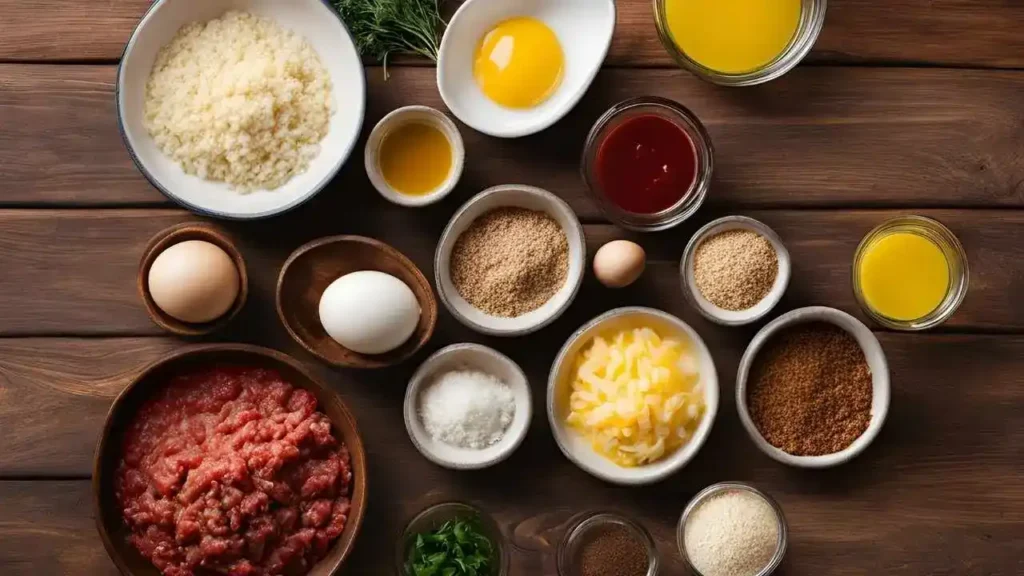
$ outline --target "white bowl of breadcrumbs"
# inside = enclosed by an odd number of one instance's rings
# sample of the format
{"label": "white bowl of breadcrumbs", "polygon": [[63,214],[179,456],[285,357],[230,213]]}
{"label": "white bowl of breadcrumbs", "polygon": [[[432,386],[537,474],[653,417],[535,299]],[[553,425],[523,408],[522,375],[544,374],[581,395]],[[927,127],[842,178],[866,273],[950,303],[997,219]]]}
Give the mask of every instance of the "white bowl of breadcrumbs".
{"label": "white bowl of breadcrumbs", "polygon": [[334,10],[323,0],[156,0],[139,23],[125,49],[117,75],[116,100],[120,128],[131,157],[145,177],[168,198],[197,213],[227,219],[258,219],[285,212],[309,200],[330,182],[353,151],[362,126],[365,107],[365,79],[363,65],[348,30]]}
{"label": "white bowl of breadcrumbs", "polygon": [[538,188],[522,185],[502,185],[485,190],[471,199],[455,213],[442,235],[435,252],[435,278],[441,302],[460,322],[481,333],[498,336],[521,336],[543,328],[560,316],[572,303],[582,282],[586,258],[586,245],[584,231],[571,207],[552,193]]}
{"label": "white bowl of breadcrumbs", "polygon": [[773,230],[760,221],[744,216],[725,216],[709,223],[696,232],[686,247],[681,260],[680,269],[684,296],[702,315],[716,323],[728,326],[737,326],[753,323],[767,315],[779,302],[787,289],[791,274],[790,256],[781,239]]}

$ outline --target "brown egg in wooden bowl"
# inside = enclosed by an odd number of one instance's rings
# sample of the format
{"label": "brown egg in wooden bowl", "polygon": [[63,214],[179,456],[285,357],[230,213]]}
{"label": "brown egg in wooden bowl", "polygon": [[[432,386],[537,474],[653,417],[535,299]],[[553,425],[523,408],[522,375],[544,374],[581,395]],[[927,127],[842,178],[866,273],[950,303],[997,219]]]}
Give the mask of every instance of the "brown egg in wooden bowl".
{"label": "brown egg in wooden bowl", "polygon": [[140,296],[153,322],[163,329],[178,336],[197,337],[212,333],[226,326],[244,307],[248,294],[248,278],[244,259],[229,237],[214,226],[197,222],[186,222],[169,227],[157,233],[149,242],[143,253],[137,279],[137,285]]}
{"label": "brown egg in wooden bowl", "polygon": [[366,454],[354,418],[339,395],[290,356],[266,348],[237,344],[213,344],[186,348],[148,366],[116,398],[108,414],[94,456],[92,495],[96,525],[106,550],[123,576],[159,576],[163,574],[248,573],[244,570],[259,566],[264,572],[334,576],[351,551],[365,513],[367,498]]}
{"label": "brown egg in wooden bowl", "polygon": [[[422,348],[433,334],[437,318],[437,303],[430,283],[415,264],[395,248],[372,238],[357,236],[335,236],[315,240],[299,248],[287,259],[279,275],[276,298],[278,314],[289,334],[309,352],[328,364],[337,367],[372,369],[388,367],[406,360]],[[364,349],[356,351],[354,344],[346,346],[338,341],[346,336],[359,341],[361,324],[369,324],[376,333],[360,342]],[[355,281],[354,272],[364,276],[373,272],[365,282]],[[391,295],[397,295],[399,306],[386,303]],[[408,314],[409,318],[396,318],[398,308]],[[340,306],[328,306],[328,301],[343,302]],[[342,280],[349,285],[345,288],[339,288]]]}

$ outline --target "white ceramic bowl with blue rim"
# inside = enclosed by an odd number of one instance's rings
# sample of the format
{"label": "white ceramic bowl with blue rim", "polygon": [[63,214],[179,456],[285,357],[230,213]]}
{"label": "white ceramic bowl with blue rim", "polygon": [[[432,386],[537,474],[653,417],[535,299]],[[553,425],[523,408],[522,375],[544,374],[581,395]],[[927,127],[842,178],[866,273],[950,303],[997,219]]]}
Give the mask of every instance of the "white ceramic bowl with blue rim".
{"label": "white ceramic bowl with blue rim", "polygon": [[[803,468],[824,468],[836,466],[849,461],[864,451],[878,435],[887,416],[891,395],[889,370],[885,354],[877,338],[869,328],[852,316],[834,308],[815,306],[793,310],[775,319],[759,331],[748,346],[740,362],[736,383],[736,403],[741,422],[749,435],[760,450],[777,461],[791,466]],[[747,388],[750,372],[757,355],[768,341],[782,331],[797,325],[816,322],[832,324],[844,330],[856,339],[863,352],[872,375],[872,393],[871,416],[867,429],[845,449],[835,453],[817,456],[799,456],[790,454],[772,445],[763,437],[750,416],[747,399]]]}
{"label": "white ceramic bowl with blue rim", "polygon": [[[520,445],[528,432],[532,416],[532,397],[528,379],[517,363],[494,349],[476,344],[464,343],[447,346],[430,356],[415,372],[408,385],[404,401],[404,418],[407,431],[414,445],[425,458],[441,466],[459,470],[480,469],[495,465],[509,457]],[[515,410],[512,421],[498,442],[483,449],[462,448],[435,439],[426,431],[420,412],[421,398],[423,390],[443,374],[455,370],[469,370],[481,372],[495,377],[508,386],[514,396]]]}
{"label": "white ceramic bowl with blue rim", "polygon": [[[523,185],[501,185],[487,189],[467,201],[453,216],[438,242],[435,254],[435,280],[441,301],[453,316],[465,325],[481,333],[496,336],[512,337],[525,335],[541,329],[555,320],[571,305],[581,285],[586,264],[586,243],[584,229],[570,206],[552,193],[539,188]],[[451,279],[451,254],[458,239],[476,219],[493,210],[504,207],[516,207],[545,213],[559,224],[566,237],[569,251],[567,276],[565,282],[549,300],[537,309],[514,318],[500,317],[489,314],[469,303],[458,291]]]}
{"label": "white ceramic bowl with blue rim", "polygon": [[[567,458],[588,473],[607,482],[623,485],[645,485],[660,481],[682,469],[695,457],[709,435],[716,417],[719,403],[719,385],[714,361],[704,341],[694,329],[677,317],[656,309],[640,307],[625,307],[611,310],[586,323],[569,338],[556,357],[549,374],[547,394],[547,407],[549,422],[559,448]],[[682,338],[692,349],[699,367],[699,385],[704,392],[705,412],[697,428],[686,444],[654,463],[635,467],[623,467],[605,458],[594,451],[589,441],[566,423],[573,365],[577,354],[588,344],[593,337],[611,330],[633,328],[641,325],[652,326],[664,337]]]}
{"label": "white ceramic bowl with blue rim", "polygon": [[[157,0],[140,21],[124,50],[117,76],[116,99],[119,125],[127,148],[139,169],[154,186],[173,201],[196,213],[224,219],[259,219],[283,213],[309,200],[329,183],[349,157],[358,139],[363,122],[366,96],[364,69],[351,35],[333,8],[323,0]],[[276,190],[257,190],[246,194],[233,190],[226,183],[209,181],[185,173],[178,163],[160,151],[143,124],[145,89],[157,54],[185,24],[213,20],[230,10],[241,10],[274,20],[277,24],[302,36],[318,54],[331,79],[335,108],[326,137],[320,143],[320,151],[306,171],[293,177]]]}
{"label": "white ceramic bowl with blue rim", "polygon": [[[544,130],[565,116],[582,98],[598,73],[610,47],[616,23],[616,9],[614,0],[468,0],[462,4],[451,19],[440,44],[437,77],[438,88],[444,102],[455,116],[475,130],[495,137],[518,138]],[[515,109],[502,106],[489,99],[479,87],[473,69],[476,51],[485,35],[499,23],[515,17],[531,17],[546,24],[557,35],[564,57],[563,77],[558,87],[548,99],[533,108]]]}

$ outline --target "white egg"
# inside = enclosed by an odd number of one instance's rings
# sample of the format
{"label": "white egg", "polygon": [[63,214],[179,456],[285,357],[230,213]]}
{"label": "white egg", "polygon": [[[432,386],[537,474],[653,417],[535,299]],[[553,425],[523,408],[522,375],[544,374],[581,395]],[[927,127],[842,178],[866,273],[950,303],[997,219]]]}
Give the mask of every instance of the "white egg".
{"label": "white egg", "polygon": [[396,349],[409,339],[417,327],[420,316],[420,306],[413,291],[403,282],[395,277],[379,271],[359,271],[342,276],[329,285],[321,297],[319,305],[320,321],[329,336],[343,346],[355,352],[366,354],[380,354]]}
{"label": "white egg", "polygon": [[[497,137],[514,138],[536,133],[550,126],[566,115],[577,103],[590,86],[604,60],[611,42],[616,20],[614,0],[469,0],[461,5],[449,23],[440,46],[437,73],[438,88],[445,103],[454,115],[475,130]],[[541,22],[556,35],[564,58],[561,81],[550,95],[539,104],[526,108],[504,106],[486,95],[474,73],[474,63],[483,39],[500,24],[516,18],[530,18]],[[507,50],[498,50],[492,58],[500,68],[508,65]],[[503,48],[512,47],[511,40]],[[539,65],[544,59],[535,58]]]}

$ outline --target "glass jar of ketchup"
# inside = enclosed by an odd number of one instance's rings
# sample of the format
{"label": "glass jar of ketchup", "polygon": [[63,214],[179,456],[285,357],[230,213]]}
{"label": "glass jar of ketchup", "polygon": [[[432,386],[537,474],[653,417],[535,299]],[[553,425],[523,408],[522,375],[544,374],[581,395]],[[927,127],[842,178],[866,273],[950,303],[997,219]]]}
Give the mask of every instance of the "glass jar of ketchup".
{"label": "glass jar of ketchup", "polygon": [[655,97],[642,97],[625,101],[614,106],[598,119],[588,136],[582,159],[582,175],[593,197],[609,219],[626,228],[638,231],[659,231],[675,226],[690,217],[703,203],[710,183],[713,165],[713,151],[710,138],[702,124],[692,112],[674,101]]}

